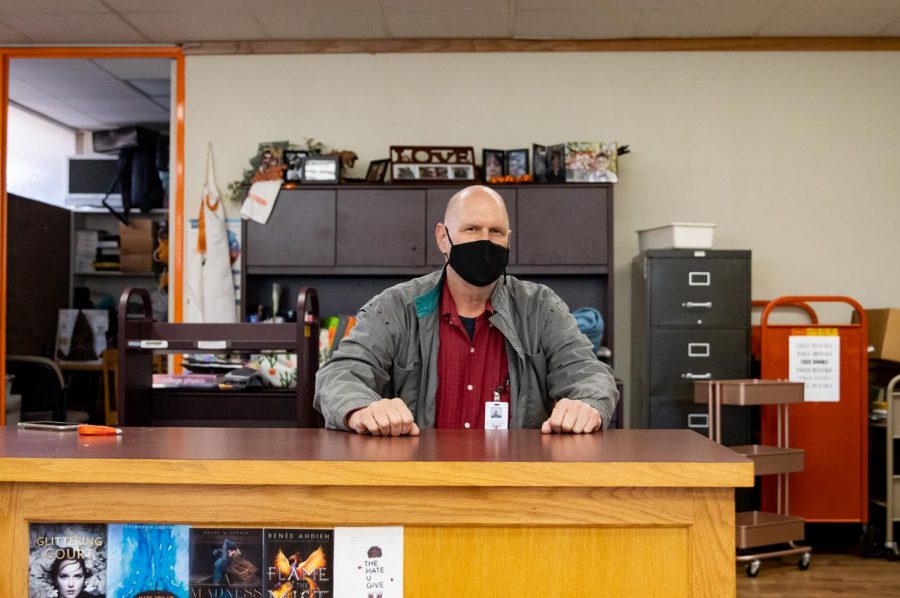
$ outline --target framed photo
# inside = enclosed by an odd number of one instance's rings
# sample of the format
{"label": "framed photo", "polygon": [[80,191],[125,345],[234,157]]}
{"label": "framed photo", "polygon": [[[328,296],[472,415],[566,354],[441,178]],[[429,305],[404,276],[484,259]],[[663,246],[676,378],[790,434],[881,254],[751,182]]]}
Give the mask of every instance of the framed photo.
{"label": "framed photo", "polygon": [[482,159],[484,178],[485,181],[490,181],[492,178],[505,176],[506,154],[505,150],[487,149],[483,149],[482,154]]}
{"label": "framed photo", "polygon": [[475,174],[474,166],[470,164],[464,165],[450,165],[450,179],[457,180],[474,180]]}
{"label": "framed photo", "polygon": [[250,184],[261,181],[282,180],[284,175],[285,165],[283,159],[283,155],[289,142],[267,142],[259,144],[257,157],[251,160],[251,165],[253,169],[249,172],[250,176],[249,182]]}
{"label": "framed photo", "polygon": [[405,163],[392,163],[392,177],[393,181],[410,181],[418,178],[418,165]]}
{"label": "framed photo", "polygon": [[617,144],[593,141],[591,142],[570,142],[566,143],[565,164],[566,182],[617,182]]}
{"label": "framed photo", "polygon": [[545,146],[536,144],[533,144],[532,151],[532,171],[535,182],[546,182],[546,159],[547,151]]}
{"label": "framed photo", "polygon": [[312,156],[304,159],[303,166],[302,182],[307,183],[338,183],[340,174],[340,158],[337,156]]}
{"label": "framed photo", "polygon": [[517,149],[506,151],[506,174],[510,176],[519,177],[523,176],[529,173],[529,153],[528,149]]}
{"label": "framed photo", "polygon": [[365,178],[366,182],[375,183],[380,183],[384,182],[390,161],[387,158],[382,160],[375,160],[370,162],[367,173]]}
{"label": "framed photo", "polygon": [[299,182],[303,180],[303,163],[305,158],[308,157],[309,151],[293,150],[285,150],[283,153],[286,168],[284,172],[284,176],[283,180],[286,182]]}
{"label": "framed photo", "polygon": [[565,161],[565,144],[550,145],[546,149],[546,165],[545,174],[546,182],[551,183],[555,182],[562,183],[566,182]]}
{"label": "framed photo", "polygon": [[444,164],[419,164],[417,180],[434,181],[446,181],[450,179],[450,165]]}

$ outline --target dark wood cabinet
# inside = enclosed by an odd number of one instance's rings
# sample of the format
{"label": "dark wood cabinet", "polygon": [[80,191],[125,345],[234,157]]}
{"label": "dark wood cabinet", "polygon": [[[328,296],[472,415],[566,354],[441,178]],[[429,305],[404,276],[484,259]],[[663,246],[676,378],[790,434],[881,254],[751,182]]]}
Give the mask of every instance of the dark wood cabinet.
{"label": "dark wood cabinet", "polygon": [[405,189],[340,189],[337,193],[336,227],[337,233],[337,266],[392,266],[421,267],[425,265],[426,237],[423,225],[425,219],[426,207],[423,190]]}
{"label": "dark wood cabinet", "polygon": [[[441,268],[445,260],[436,247],[433,228],[442,220],[447,201],[460,187],[449,185],[397,185],[365,185],[303,186],[281,192],[267,225],[244,221],[242,264],[242,314],[255,313],[259,304],[270,306],[272,284],[279,283],[287,297],[294,296],[301,287],[317,288],[321,314],[355,313],[367,300],[389,286]],[[496,188],[506,201],[513,233],[508,274],[546,284],[555,290],[573,309],[590,305],[600,310],[606,323],[604,345],[613,348],[612,221],[612,186],[608,184],[565,185],[503,185]]]}
{"label": "dark wood cabinet", "polygon": [[336,232],[335,228],[336,208],[336,192],[332,190],[284,190],[280,194],[266,225],[244,220],[245,237],[244,248],[252,247],[252,251],[243,251],[244,267],[289,266],[299,264],[319,266],[333,266],[336,262]]}

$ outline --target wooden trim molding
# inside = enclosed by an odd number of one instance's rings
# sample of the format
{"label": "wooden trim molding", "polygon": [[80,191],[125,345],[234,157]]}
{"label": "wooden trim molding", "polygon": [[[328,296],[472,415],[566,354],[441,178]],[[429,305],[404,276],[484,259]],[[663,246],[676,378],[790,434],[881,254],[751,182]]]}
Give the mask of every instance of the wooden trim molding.
{"label": "wooden trim molding", "polygon": [[573,40],[479,39],[400,39],[248,41],[218,42],[188,42],[181,45],[185,55],[301,54],[382,53],[461,53],[484,52],[665,52],[776,51],[780,52],[811,51],[900,51],[900,37],[814,37],[804,38],[755,37],[751,38],[726,38]]}

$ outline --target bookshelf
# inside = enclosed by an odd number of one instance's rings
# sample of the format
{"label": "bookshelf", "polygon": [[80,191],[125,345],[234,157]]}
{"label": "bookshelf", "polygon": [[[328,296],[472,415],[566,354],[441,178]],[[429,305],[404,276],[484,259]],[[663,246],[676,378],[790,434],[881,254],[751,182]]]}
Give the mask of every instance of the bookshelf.
{"label": "bookshelf", "polygon": [[[312,406],[315,374],[318,367],[318,297],[315,289],[300,289],[296,303],[298,322],[291,324],[180,324],[153,322],[150,295],[145,289],[129,288],[122,293],[119,304],[119,368],[117,398],[119,425],[133,426],[273,427],[321,427],[324,422]],[[237,390],[152,388],[153,353],[251,353],[263,350],[278,350],[297,353],[297,384],[295,389],[269,389]],[[133,314],[135,304],[140,308],[140,316],[128,316],[129,307]]]}

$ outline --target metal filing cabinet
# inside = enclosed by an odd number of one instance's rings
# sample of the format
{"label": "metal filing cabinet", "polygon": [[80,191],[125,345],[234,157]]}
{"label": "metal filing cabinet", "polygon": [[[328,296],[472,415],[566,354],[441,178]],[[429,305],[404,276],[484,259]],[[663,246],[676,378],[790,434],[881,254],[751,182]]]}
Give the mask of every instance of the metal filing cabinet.
{"label": "metal filing cabinet", "polygon": [[[750,250],[705,250],[661,249],[644,251],[633,260],[632,348],[632,427],[667,428],[691,428],[704,435],[708,435],[708,417],[705,406],[693,403],[693,381],[698,380],[747,378],[750,374]],[[723,435],[726,444],[747,444],[751,442],[751,411],[725,406]]]}

